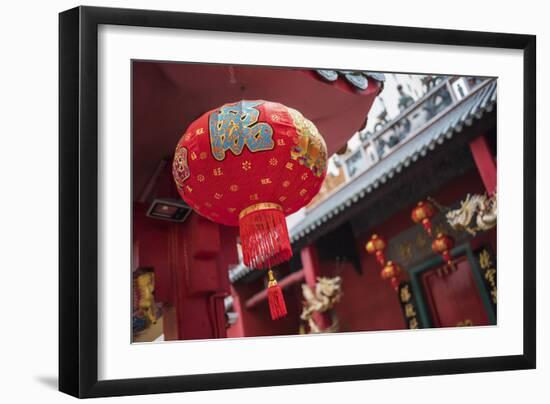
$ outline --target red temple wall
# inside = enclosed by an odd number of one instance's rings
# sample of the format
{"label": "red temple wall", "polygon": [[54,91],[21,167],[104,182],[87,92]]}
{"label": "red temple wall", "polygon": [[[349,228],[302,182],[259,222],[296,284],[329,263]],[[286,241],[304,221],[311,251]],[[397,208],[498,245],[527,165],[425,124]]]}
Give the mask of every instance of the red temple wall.
{"label": "red temple wall", "polygon": [[[379,276],[380,268],[376,261],[374,256],[367,254],[364,247],[371,234],[376,233],[388,240],[414,225],[410,218],[410,213],[414,205],[413,205],[396,214],[386,221],[358,237],[356,246],[360,255],[360,261],[363,274],[358,274],[349,263],[339,274],[342,278],[343,296],[335,309],[341,325],[341,331],[376,330],[384,330],[405,328],[405,323],[399,302],[395,292],[387,281],[383,281]],[[434,198],[443,205],[449,205],[464,198],[469,193],[485,193],[484,185],[476,169],[472,169],[461,177],[445,185],[440,189],[430,194]],[[491,244],[496,252],[496,230],[494,229],[476,237],[471,244],[474,249],[483,244]],[[321,274],[325,276],[336,276],[333,263],[321,263]]]}
{"label": "red temple wall", "polygon": [[[134,204],[134,249],[134,259],[138,261],[140,267],[152,267],[155,274],[155,300],[163,304],[163,327],[166,340],[183,339],[218,338],[226,336],[224,308],[224,297],[229,294],[228,266],[237,263],[237,252],[235,238],[236,232],[235,228],[228,228],[208,221],[195,214],[190,215],[184,223],[173,223],[145,217],[145,205]],[[200,246],[197,240],[201,240]]]}
{"label": "red temple wall", "polygon": [[[414,225],[409,217],[412,205],[359,237],[356,246],[360,255],[360,261],[363,274],[358,274],[349,263],[337,273],[343,278],[343,295],[335,310],[339,319],[341,331],[366,331],[400,329],[405,328],[405,323],[399,302],[395,292],[387,281],[383,281],[379,276],[380,268],[374,257],[366,253],[364,246],[371,234],[376,232],[385,238],[390,239]],[[240,317],[237,324],[228,330],[229,337],[295,334],[298,327],[302,301],[300,284],[285,290],[285,297],[289,314],[284,320],[270,321],[267,302],[250,309],[244,308],[245,301],[264,287],[263,281],[259,280],[248,284],[238,284],[235,288],[234,298],[240,301]],[[476,169],[472,169],[461,177],[447,184],[430,195],[443,205],[449,205],[464,198],[467,193],[484,193],[485,189]],[[496,230],[479,234],[472,242],[472,247],[476,249],[479,245],[489,243],[494,247],[496,246]],[[320,276],[335,276],[335,265],[327,262],[320,262]]]}

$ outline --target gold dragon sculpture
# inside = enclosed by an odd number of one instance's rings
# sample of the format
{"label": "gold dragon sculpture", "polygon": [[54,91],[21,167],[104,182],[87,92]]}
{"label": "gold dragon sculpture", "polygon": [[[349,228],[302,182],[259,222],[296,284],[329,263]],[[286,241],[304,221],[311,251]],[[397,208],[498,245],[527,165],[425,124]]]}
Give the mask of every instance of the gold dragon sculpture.
{"label": "gold dragon sculpture", "polygon": [[468,194],[465,200],[461,202],[461,208],[448,211],[445,215],[448,223],[454,230],[464,230],[474,236],[480,231],[486,231],[496,226],[497,218],[497,199],[496,193],[490,196],[483,194]]}
{"label": "gold dragon sculpture", "polygon": [[[302,284],[302,292],[304,299],[303,305],[304,305],[300,318],[308,325],[309,333],[326,333],[337,332],[339,328],[339,322],[334,312],[331,313],[332,324],[323,330],[314,317],[314,313],[323,313],[331,310],[340,299],[342,295],[342,282],[341,277],[337,276],[332,278],[324,277],[318,277],[314,290],[306,284]],[[300,332],[305,333],[303,325]]]}

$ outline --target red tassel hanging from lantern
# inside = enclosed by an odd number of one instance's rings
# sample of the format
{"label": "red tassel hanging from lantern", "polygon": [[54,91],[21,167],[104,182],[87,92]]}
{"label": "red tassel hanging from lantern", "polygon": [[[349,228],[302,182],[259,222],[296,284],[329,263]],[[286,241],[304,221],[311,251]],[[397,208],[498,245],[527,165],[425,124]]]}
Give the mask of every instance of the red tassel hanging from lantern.
{"label": "red tassel hanging from lantern", "polygon": [[[206,113],[189,126],[177,145],[173,163],[173,175],[180,196],[198,213],[215,222],[231,226],[239,226],[244,264],[251,268],[268,268],[289,260],[292,254],[285,217],[308,204],[318,192],[326,175],[327,159],[326,146],[316,127],[299,112],[280,104],[261,100],[243,101],[227,104]],[[279,317],[285,314],[282,290],[269,287],[272,304]]]}
{"label": "red tassel hanging from lantern", "polygon": [[375,254],[378,264],[382,267],[384,267],[386,261],[384,251],[387,244],[385,240],[377,235],[378,234],[373,234],[370,239],[367,243],[365,247],[366,251],[370,254]]}
{"label": "red tassel hanging from lantern", "polygon": [[271,269],[268,269],[268,275],[269,279],[267,293],[271,319],[276,320],[286,316],[287,312],[286,306],[282,290],[278,284]]}
{"label": "red tassel hanging from lantern", "polygon": [[451,250],[454,246],[455,243],[453,238],[443,233],[438,233],[436,238],[432,241],[432,250],[434,253],[441,254],[444,260],[449,266],[454,267],[452,260]]}
{"label": "red tassel hanging from lantern", "polygon": [[432,235],[432,227],[431,218],[434,213],[434,209],[433,205],[429,202],[425,201],[420,201],[415,208],[411,211],[411,219],[416,223],[421,223],[426,231],[431,238]]}
{"label": "red tassel hanging from lantern", "polygon": [[286,222],[286,219],[281,206],[277,204],[267,203],[262,203],[250,207],[243,210],[239,216],[239,220],[240,236],[243,254],[243,260],[249,266],[255,268],[260,268],[264,266],[270,267],[275,266],[290,259],[292,255]]}

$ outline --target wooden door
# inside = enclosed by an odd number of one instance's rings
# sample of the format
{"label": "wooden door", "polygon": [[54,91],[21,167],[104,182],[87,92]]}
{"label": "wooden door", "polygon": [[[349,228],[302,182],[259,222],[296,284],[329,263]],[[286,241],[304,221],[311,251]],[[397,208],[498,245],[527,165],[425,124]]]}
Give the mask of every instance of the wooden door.
{"label": "wooden door", "polygon": [[472,271],[477,269],[471,267],[470,263],[466,256],[455,259],[455,269],[445,271],[442,265],[438,266],[426,271],[421,274],[421,281],[425,294],[427,307],[434,327],[450,327],[472,325],[477,326],[490,324],[487,313]]}

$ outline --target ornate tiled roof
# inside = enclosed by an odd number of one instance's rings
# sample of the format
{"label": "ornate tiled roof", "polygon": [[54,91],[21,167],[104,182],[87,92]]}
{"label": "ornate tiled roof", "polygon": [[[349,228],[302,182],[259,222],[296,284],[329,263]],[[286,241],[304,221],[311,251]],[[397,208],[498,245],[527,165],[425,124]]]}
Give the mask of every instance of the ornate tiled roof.
{"label": "ornate tiled roof", "polygon": [[291,238],[293,243],[330,221],[353,204],[360,202],[364,197],[376,191],[378,187],[412,164],[425,157],[429,152],[461,132],[465,126],[471,126],[475,120],[480,119],[484,113],[491,111],[496,103],[496,80],[489,80],[460,101],[454,102],[445,113],[437,116],[425,126],[393,152],[345,184],[325,199],[309,209],[304,219],[299,222],[289,230]]}
{"label": "ornate tiled roof", "polygon": [[245,266],[243,263],[241,263],[230,269],[229,270],[229,279],[231,283],[234,283],[249,273],[253,271],[253,269]]}
{"label": "ornate tiled roof", "polygon": [[373,79],[382,83],[385,81],[385,77],[383,73],[359,71],[337,70],[316,70],[317,74],[321,76],[325,80],[330,82],[334,82],[341,78],[345,80],[354,87],[360,90],[367,90],[369,83],[369,79]]}

